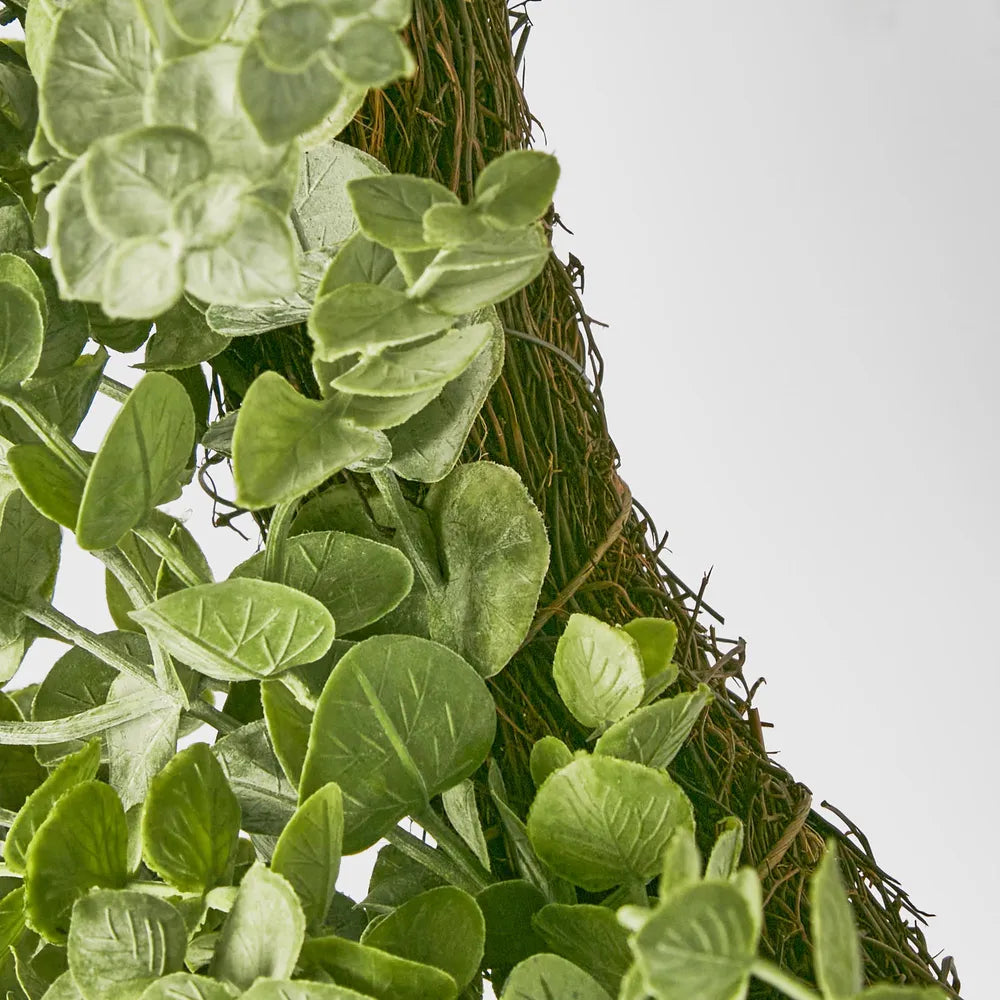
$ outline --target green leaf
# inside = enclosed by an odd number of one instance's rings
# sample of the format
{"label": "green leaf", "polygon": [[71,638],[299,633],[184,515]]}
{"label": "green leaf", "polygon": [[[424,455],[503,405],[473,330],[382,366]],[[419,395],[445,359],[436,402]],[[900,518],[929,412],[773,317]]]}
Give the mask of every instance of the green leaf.
{"label": "green leaf", "polygon": [[22,491],[40,513],[59,524],[72,530],[76,525],[83,486],[83,482],[75,470],[71,470],[44,445],[19,445],[11,448],[7,454],[7,461]]}
{"label": "green leaf", "polygon": [[234,17],[236,4],[231,0],[166,0],[164,7],[166,18],[170,25],[184,40],[197,45],[209,45],[220,37]]}
{"label": "green leaf", "polygon": [[252,579],[237,579],[192,587],[173,593],[131,614],[150,635],[176,657],[207,676],[226,681],[260,679],[320,658],[329,648],[334,636],[334,622],[325,607],[317,600],[282,584]]}
{"label": "green leaf", "polygon": [[556,997],[568,1000],[611,1000],[608,994],[592,976],[565,959],[552,954],[542,953],[527,958],[515,967],[506,981],[500,1000],[551,1000]]}
{"label": "green leaf", "polygon": [[811,929],[814,937],[814,968],[818,983],[826,1000],[848,1000],[860,992],[864,984],[861,948],[854,913],[840,874],[835,842],[830,838],[827,843],[824,855],[810,882]]}
{"label": "green leaf", "polygon": [[[46,779],[48,772],[39,764],[31,747],[6,747],[0,747],[0,808],[14,812],[20,811],[27,799]],[[20,721],[22,716],[15,702],[6,694],[0,691],[0,721]],[[5,954],[6,948],[0,931],[0,955]],[[0,916],[0,927],[4,920]],[[0,903],[0,913],[4,912]]]}
{"label": "green leaf", "polygon": [[539,225],[529,229],[497,234],[490,240],[459,248],[441,250],[410,289],[411,296],[428,307],[449,315],[459,316],[502,301],[528,284],[542,272],[551,250]]}
{"label": "green leaf", "polygon": [[299,783],[308,747],[308,741],[313,715],[312,711],[300,703],[280,679],[261,682],[261,700],[267,727],[275,754],[289,780],[296,787]]}
{"label": "green leaf", "polygon": [[550,951],[572,962],[592,976],[613,996],[617,996],[620,984],[632,962],[632,957],[628,943],[628,933],[618,920],[613,910],[606,906],[549,904],[537,912],[532,919],[536,930],[544,939]]}
{"label": "green leaf", "polygon": [[322,937],[308,940],[303,947],[300,959],[307,971],[314,970],[325,974],[341,984],[378,1000],[455,1000],[458,994],[455,982],[449,975],[435,967],[410,961],[372,947],[335,937]]}
{"label": "green leaf", "polygon": [[0,249],[4,252],[31,250],[34,246],[31,217],[19,195],[5,183],[0,180]]}
{"label": "green leaf", "polygon": [[461,991],[478,972],[483,957],[485,937],[485,921],[474,897],[453,886],[442,886],[420,894],[402,905],[376,924],[371,925],[362,937],[363,944],[409,960],[438,968],[452,977]]}
{"label": "green leaf", "polygon": [[245,726],[215,743],[213,750],[240,804],[243,830],[252,834],[279,835],[293,816],[297,803],[297,793],[284,774],[268,739],[265,723],[260,720]]}
{"label": "green leaf", "polygon": [[677,627],[675,623],[664,619],[639,617],[621,627],[638,643],[642,658],[644,676],[648,679],[659,676],[669,668],[676,679],[679,668],[672,660],[677,640]]}
{"label": "green leaf", "polygon": [[549,154],[534,150],[511,150],[492,161],[479,175],[476,181],[473,205],[495,226],[505,229],[516,229],[530,225],[547,212],[553,198],[560,171],[558,161]]}
{"label": "green leaf", "polygon": [[456,247],[490,238],[493,231],[474,208],[459,204],[435,204],[426,210],[422,219],[424,241],[431,247]]}
{"label": "green leaf", "polygon": [[180,913],[166,901],[142,892],[102,890],[80,899],[73,908],[68,941],[68,952],[70,971],[85,1000],[131,1000],[138,997],[152,981],[181,969],[188,938]]}
{"label": "green leaf", "polygon": [[289,72],[270,68],[258,43],[252,43],[244,50],[239,69],[239,91],[242,102],[264,142],[272,145],[289,142],[299,135],[320,124],[344,94],[345,84],[328,67],[323,58],[316,58],[307,63],[301,71]]}
{"label": "green leaf", "polygon": [[602,891],[626,882],[647,881],[659,872],[664,846],[677,826],[694,827],[693,809],[682,789],[665,774],[636,764],[607,757],[596,756],[579,758],[551,776],[539,790],[528,814],[527,832],[538,855],[560,875],[590,891]]}
{"label": "green leaf", "polygon": [[110,768],[109,784],[117,791],[126,811],[143,802],[146,798],[151,780],[166,766],[176,752],[179,726],[180,707],[174,699],[157,691],[151,691],[148,684],[130,675],[122,675],[112,683],[108,697],[109,704],[143,694],[148,700],[148,711],[140,716],[108,730],[106,736]]}
{"label": "green leaf", "polygon": [[642,698],[644,687],[641,656],[638,645],[626,632],[585,614],[572,614],[557,645],[553,667],[553,676],[560,696],[574,717],[583,725],[591,728],[618,721],[637,708]]}
{"label": "green leaf", "polygon": [[154,372],[145,375],[133,389],[113,421],[91,466],[81,503],[76,535],[79,546],[90,551],[115,545],[132,528],[141,524],[155,507],[179,496],[182,478],[194,443],[194,415],[186,393],[177,381],[164,373]]}
{"label": "green leaf", "polygon": [[142,1000],[232,1000],[241,994],[230,985],[210,978],[185,972],[176,972],[156,980],[142,993]]}
{"label": "green leaf", "polygon": [[442,803],[449,821],[486,870],[490,871],[491,863],[476,802],[475,787],[471,780],[466,779],[442,793]]}
{"label": "green leaf", "polygon": [[[338,636],[351,633],[379,619],[398,605],[410,591],[413,581],[413,569],[408,559],[397,548],[341,531],[327,531],[294,535],[286,541],[282,582],[315,598],[327,608],[336,623]],[[263,575],[264,552],[260,552],[235,568],[232,577],[259,577]]]}
{"label": "green leaf", "polygon": [[224,924],[213,955],[211,973],[213,977],[231,982],[241,990],[247,990],[258,977],[282,979],[291,978],[305,935],[305,918],[294,890],[285,879],[257,862],[242,880],[235,902]]}
{"label": "green leaf", "polygon": [[181,247],[164,233],[164,236],[137,237],[120,242],[108,259],[101,287],[101,306],[109,316],[138,319],[154,316],[170,308],[176,303],[183,291],[183,282],[181,266]]}
{"label": "green leaf", "polygon": [[280,173],[289,153],[288,145],[265,145],[239,98],[238,75],[243,45],[217,44],[209,48],[164,62],[157,70],[147,99],[146,112],[148,124],[178,126],[196,133],[207,143],[212,155],[213,169],[219,171],[233,171],[255,182],[269,182]]}
{"label": "green leaf", "polygon": [[210,328],[204,315],[184,300],[180,300],[168,311],[157,317],[155,332],[146,345],[144,362],[137,366],[145,370],[171,371],[184,369],[211,359],[227,347],[230,342],[229,338],[219,334]]}
{"label": "green leaf", "polygon": [[701,684],[696,691],[683,693],[638,709],[608,729],[597,741],[594,748],[596,754],[630,760],[651,767],[666,768],[682,747],[705,707],[713,701],[714,697],[707,685]]}
{"label": "green leaf", "polygon": [[341,790],[335,783],[331,782],[322,786],[302,803],[279,837],[272,859],[272,870],[285,877],[299,895],[308,927],[315,928],[322,924],[333,900],[340,868],[344,821]]}
{"label": "green leaf", "polygon": [[452,470],[457,462],[473,424],[491,388],[500,375],[504,358],[504,332],[496,312],[492,307],[459,321],[459,325],[480,320],[487,320],[493,324],[493,335],[489,343],[462,374],[446,385],[439,395],[404,423],[389,432],[393,453],[391,468],[402,477],[421,482],[436,483]]}
{"label": "green leaf", "polygon": [[456,650],[485,677],[493,676],[505,666],[528,632],[548,566],[549,547],[542,518],[517,474],[511,469],[483,461],[460,466],[442,482],[431,487],[424,504],[437,542],[446,584],[440,592],[428,595],[429,637]]}
{"label": "green leaf", "polygon": [[55,375],[72,365],[79,357],[90,335],[90,322],[83,303],[62,300],[60,296],[57,282],[49,258],[33,253],[26,257],[42,288],[46,304],[47,319],[41,357],[33,377]]}
{"label": "green leaf", "polygon": [[183,892],[205,893],[216,885],[225,884],[232,874],[241,819],[240,806],[219,763],[206,744],[196,743],[183,750],[152,780],[142,821],[143,856],[147,864],[169,884]]}
{"label": "green leaf", "polygon": [[334,38],[326,49],[325,58],[348,85],[367,88],[381,88],[401,78],[411,78],[416,70],[416,61],[394,30],[387,25],[376,20],[358,19],[349,24],[345,30]]}
{"label": "green leaf", "polygon": [[405,279],[398,268],[392,251],[370,239],[361,230],[356,230],[342,245],[330,263],[317,293],[317,298],[327,295],[339,288],[353,284],[363,284],[382,285],[392,290],[405,292],[407,286]]}
{"label": "green leaf", "polygon": [[8,868],[21,875],[26,871],[28,849],[33,838],[60,798],[71,789],[94,778],[100,762],[100,741],[91,741],[80,750],[65,759],[28,798],[8,831],[4,847],[4,861]]}
{"label": "green leaf", "polygon": [[668,841],[664,851],[659,883],[659,898],[663,902],[669,895],[700,881],[702,877],[702,859],[696,843],[693,830],[683,826],[676,829]]}
{"label": "green leaf", "polygon": [[328,362],[358,352],[371,353],[389,346],[411,343],[448,328],[452,321],[444,315],[424,308],[402,293],[382,285],[353,284],[341,287],[317,300],[309,320],[309,329],[318,357]]}
{"label": "green leaf", "polygon": [[61,152],[70,156],[83,154],[95,136],[119,133],[143,124],[144,96],[156,59],[153,40],[134,0],[77,0],[62,10],[57,22],[39,92],[41,122],[48,137]]}
{"label": "green leaf", "polygon": [[462,658],[439,644],[412,636],[374,636],[353,647],[334,668],[317,705],[300,790],[302,798],[329,781],[336,781],[343,791],[345,816],[344,853],[355,853],[371,845],[403,816],[427,809],[431,798],[472,774],[487,756],[495,731],[495,706],[482,680]]}
{"label": "green leaf", "polygon": [[948,995],[938,986],[912,986],[883,983],[875,985],[864,990],[858,994],[858,1000],[946,1000]]}
{"label": "green leaf", "polygon": [[92,887],[121,888],[128,879],[127,854],[128,831],[124,811],[116,794],[109,786],[97,781],[84,781],[62,796],[31,840],[26,859],[26,889],[27,911],[33,927],[48,940],[58,943],[65,942],[70,923],[70,912],[75,902],[86,895]]}
{"label": "green leaf", "polygon": [[45,290],[40,279],[33,268],[18,254],[2,252],[0,256],[0,288],[4,288],[8,285],[16,286],[26,292],[34,299],[38,306],[42,317],[43,327],[48,321],[48,302]]}
{"label": "green leaf", "polygon": [[[371,906],[386,909],[396,908],[421,893],[444,884],[443,879],[391,844],[386,844],[378,852],[369,882],[367,895],[359,907]],[[363,932],[368,922],[366,917],[361,928]],[[360,934],[352,939],[359,940]]]}
{"label": "green leaf", "polygon": [[293,233],[287,219],[273,207],[255,198],[245,197],[232,230],[220,243],[208,249],[193,249],[186,255],[184,271],[184,288],[190,294],[209,303],[236,305],[251,305],[265,302],[294,292],[298,283]]}
{"label": "green leaf", "polygon": [[[233,439],[234,474],[237,487],[237,503],[248,509],[258,509],[301,496],[320,485],[332,475],[376,450],[378,442],[374,432],[341,417],[336,403],[309,400],[299,394],[277,372],[265,372],[254,381],[244,398]],[[289,455],[295,455],[295,462],[288,462]]]}
{"label": "green leaf", "polygon": [[705,874],[706,879],[730,879],[738,869],[744,841],[744,825],[735,817],[730,816],[723,820],[707,864]]}
{"label": "green leaf", "polygon": [[546,899],[536,887],[525,881],[517,879],[495,883],[488,886],[477,895],[476,900],[484,916],[486,932],[483,964],[495,974],[510,969],[529,956],[545,950],[545,943],[533,926],[532,918],[546,903]]}
{"label": "green leaf", "polygon": [[25,889],[21,886],[3,896],[0,900],[0,954],[6,956],[10,947],[18,941],[25,927],[24,902]]}
{"label": "green leaf", "polygon": [[42,349],[44,324],[39,304],[29,291],[8,281],[0,281],[0,388],[16,386],[31,376],[38,364]]}
{"label": "green leaf", "polygon": [[160,234],[171,227],[172,203],[186,188],[206,175],[211,165],[211,156],[207,145],[195,132],[175,126],[156,126],[141,128],[107,137],[92,146],[86,160],[83,176],[83,191],[86,208],[93,222],[109,239],[116,240]]}
{"label": "green leaf", "polygon": [[573,756],[570,750],[561,740],[554,736],[548,735],[535,742],[532,748],[530,756],[530,771],[536,788],[541,786],[549,775],[572,762]]}
{"label": "green leaf", "polygon": [[302,0],[268,9],[258,24],[256,37],[257,51],[269,68],[280,71],[289,72],[301,71],[323,48],[333,25],[333,14],[326,6]]}
{"label": "green leaf", "polygon": [[289,980],[261,979],[242,995],[243,1000],[371,1000],[362,994],[343,986],[322,982],[312,982],[300,979]]}
{"label": "green leaf", "polygon": [[[345,143],[331,141],[303,153],[300,166],[298,187],[295,193],[291,214],[295,231],[304,250],[322,250],[331,251],[337,248],[356,231],[357,223],[344,185],[356,178],[367,178],[374,174],[386,174],[386,167],[373,157]],[[367,281],[371,279],[361,277],[352,280]]]}
{"label": "green leaf", "polygon": [[760,932],[760,918],[737,888],[729,883],[703,882],[674,893],[661,903],[634,937],[633,946],[647,989],[663,1000],[742,1000],[746,995]]}
{"label": "green leaf", "polygon": [[446,187],[430,179],[407,174],[392,174],[387,176],[365,177],[349,181],[345,187],[362,231],[369,239],[394,250],[415,251],[434,249],[434,245],[424,240],[423,221],[424,213],[434,205],[460,205],[458,197]]}
{"label": "green leaf", "polygon": [[484,348],[492,335],[493,329],[491,323],[480,323],[449,330],[428,340],[386,350],[375,356],[363,359],[346,373],[333,381],[334,388],[353,393],[365,393],[376,396],[396,396],[440,388],[463,372]]}

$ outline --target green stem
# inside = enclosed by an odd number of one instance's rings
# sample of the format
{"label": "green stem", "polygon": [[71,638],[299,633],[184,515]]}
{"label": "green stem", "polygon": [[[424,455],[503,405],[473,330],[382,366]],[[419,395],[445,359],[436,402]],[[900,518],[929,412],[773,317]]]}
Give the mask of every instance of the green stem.
{"label": "green stem", "polygon": [[433,837],[441,849],[458,865],[463,869],[469,879],[475,882],[479,891],[491,883],[491,876],[459,836],[436,814],[432,808],[412,817],[427,833]]}
{"label": "green stem", "polygon": [[45,417],[33,404],[19,396],[0,391],[0,403],[7,405],[16,413],[41,440],[52,451],[69,467],[85,479],[89,471],[89,466],[85,458],[59,428]]}
{"label": "green stem", "polygon": [[819,994],[810,989],[808,985],[767,960],[759,957],[754,960],[751,970],[753,975],[777,989],[793,1000],[821,1000]]}
{"label": "green stem", "polygon": [[402,548],[413,564],[415,569],[428,591],[432,593],[442,588],[444,582],[438,565],[436,555],[421,534],[413,519],[412,514],[402,493],[394,473],[388,470],[379,470],[371,473],[374,482],[386,504],[398,530]]}
{"label": "green stem", "polygon": [[101,393],[118,402],[124,404],[127,400],[131,391],[130,387],[106,375],[101,375],[100,382],[98,388]]}
{"label": "green stem", "polygon": [[628,883],[626,887],[628,892],[627,901],[632,904],[644,908],[649,908],[649,900],[646,883],[639,878]]}
{"label": "green stem", "polygon": [[286,566],[286,545],[289,532],[300,498],[295,499],[279,503],[273,510],[268,528],[264,560],[263,579],[267,581],[284,582]]}
{"label": "green stem", "polygon": [[155,554],[165,561],[172,572],[188,587],[195,587],[211,581],[204,578],[192,565],[187,559],[179,547],[169,538],[156,529],[149,527],[133,529],[134,534],[143,540]]}
{"label": "green stem", "polygon": [[401,827],[395,826],[384,834],[385,838],[409,857],[450,884],[474,894],[478,893],[482,887],[475,881],[470,879],[464,870],[458,866],[444,853],[431,847]]}
{"label": "green stem", "polygon": [[311,712],[315,712],[317,705],[317,698],[302,677],[294,668],[282,672],[277,679],[282,683],[298,704]]}
{"label": "green stem", "polygon": [[187,710],[188,714],[211,726],[224,735],[234,732],[241,728],[241,723],[227,714],[200,700],[194,700]]}

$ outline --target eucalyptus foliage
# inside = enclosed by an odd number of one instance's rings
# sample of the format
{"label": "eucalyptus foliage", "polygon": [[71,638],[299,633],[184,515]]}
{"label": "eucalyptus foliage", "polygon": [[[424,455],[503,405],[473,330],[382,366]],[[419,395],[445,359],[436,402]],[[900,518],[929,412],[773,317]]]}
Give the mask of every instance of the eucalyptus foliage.
{"label": "eucalyptus foliage", "polygon": [[[494,306],[537,277],[551,251],[542,225],[560,170],[553,156],[522,149],[485,165],[468,205],[430,179],[397,175],[335,138],[371,89],[412,74],[416,64],[400,38],[412,12],[406,0],[30,0],[25,44],[0,47],[0,666],[0,991],[14,1000],[424,1000],[481,997],[484,976],[503,999],[741,1000],[755,975],[799,1000],[816,994],[756,955],[763,916],[759,877],[740,863],[744,833],[737,817],[723,822],[703,870],[690,800],[667,769],[713,697],[707,686],[661,698],[677,678],[674,623],[642,618],[618,627],[581,614],[569,618],[552,658],[553,681],[568,710],[592,735],[582,750],[545,736],[530,755],[537,795],[524,817],[509,805],[493,750],[497,710],[489,684],[529,636],[549,558],[547,525],[514,471],[486,462],[456,464],[472,423],[502,365],[504,333]],[[231,458],[239,506],[272,511],[266,548],[219,581],[187,528],[160,510],[190,482],[201,451]],[[234,412],[211,424],[202,365],[234,341],[296,324],[309,331],[320,398],[309,398],[275,371],[259,374]],[[940,991],[865,986],[857,932],[831,844],[811,886],[817,975],[823,999],[940,997]],[[51,604],[63,526],[107,568],[107,604],[118,629],[98,635]],[[385,839],[365,899],[352,900],[336,889],[342,859]],[[97,454],[82,452],[72,440],[100,388],[120,403]],[[25,651],[43,635],[68,647],[39,686],[15,687]],[[110,352],[144,349],[143,373],[131,390],[102,377]],[[499,828],[487,829],[472,777],[484,770]],[[434,845],[398,826],[409,817],[433,837]]]}

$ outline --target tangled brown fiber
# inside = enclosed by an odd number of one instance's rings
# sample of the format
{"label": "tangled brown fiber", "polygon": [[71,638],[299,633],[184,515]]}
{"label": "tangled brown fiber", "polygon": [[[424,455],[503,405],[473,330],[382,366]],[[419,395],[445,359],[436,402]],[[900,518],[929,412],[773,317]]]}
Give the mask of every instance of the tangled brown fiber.
{"label": "tangled brown fiber", "polygon": [[[745,643],[717,635],[722,620],[704,601],[704,584],[696,591],[678,580],[661,556],[664,540],[618,474],[619,457],[607,430],[601,393],[602,361],[582,299],[583,267],[573,256],[567,264],[554,257],[537,281],[498,308],[508,333],[506,366],[468,439],[464,459],[492,459],[516,468],[543,513],[552,543],[551,563],[532,633],[508,668],[491,682],[502,719],[496,750],[513,804],[522,814],[533,792],[527,760],[533,741],[550,732],[579,747],[586,738],[557,697],[551,677],[552,651],[569,615],[579,610],[616,623],[641,615],[672,618],[678,625],[683,688],[709,683],[716,699],[670,770],[694,802],[701,849],[708,851],[718,821],[731,814],[742,819],[746,832],[745,862],[757,867],[766,898],[763,952],[792,973],[813,984],[807,882],[830,835],[837,839],[863,940],[867,980],[940,984],[955,998],[961,986],[950,957],[940,964],[930,955],[920,926],[924,917],[897,882],[877,865],[866,837],[835,809],[846,833],[813,811],[811,791],[768,758],[751,688],[744,679]],[[518,76],[530,25],[526,2],[509,9],[504,0],[417,0],[407,39],[420,67],[414,79],[372,94],[341,138],[374,155],[396,172],[433,177],[467,200],[478,172],[503,151],[530,146],[533,121]],[[251,344],[246,340],[220,358],[216,369],[229,397],[239,397],[258,369],[275,368],[312,393],[308,343],[300,329]],[[751,995],[761,999],[781,996],[770,987],[755,981]],[[546,221],[550,229],[559,222],[553,211]],[[484,794],[480,802],[489,817],[490,803]],[[491,849],[500,850],[496,827]]]}

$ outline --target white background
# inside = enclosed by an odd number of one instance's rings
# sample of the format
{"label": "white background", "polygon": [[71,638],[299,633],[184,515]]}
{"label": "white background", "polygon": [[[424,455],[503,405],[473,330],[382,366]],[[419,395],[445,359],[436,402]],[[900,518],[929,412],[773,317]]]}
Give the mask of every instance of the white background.
{"label": "white background", "polygon": [[[926,932],[931,949],[956,955],[966,1000],[987,1000],[1000,880],[994,834],[999,818],[995,781],[1000,533],[996,528],[998,307],[1000,12],[993,0],[784,0],[608,3],[595,0],[547,0],[527,6],[535,24],[528,50],[526,93],[563,168],[556,206],[574,236],[556,240],[559,254],[572,250],[586,265],[586,308],[611,328],[599,334],[610,428],[623,456],[623,476],[670,538],[670,565],[694,586],[714,566],[707,599],[728,617],[723,634],[748,638],[748,678],[768,678],[758,695],[768,746],[797,779],[845,811],[868,834],[881,867],[898,877],[918,906],[938,914]],[[56,604],[97,628],[110,626],[100,606],[100,576],[91,559],[67,552]],[[208,525],[208,507],[194,491],[175,507],[209,547],[220,578],[254,547]],[[114,407],[104,401],[79,442],[94,448]],[[364,865],[347,872],[340,888],[363,896]],[[31,674],[52,657],[39,643]]]}

